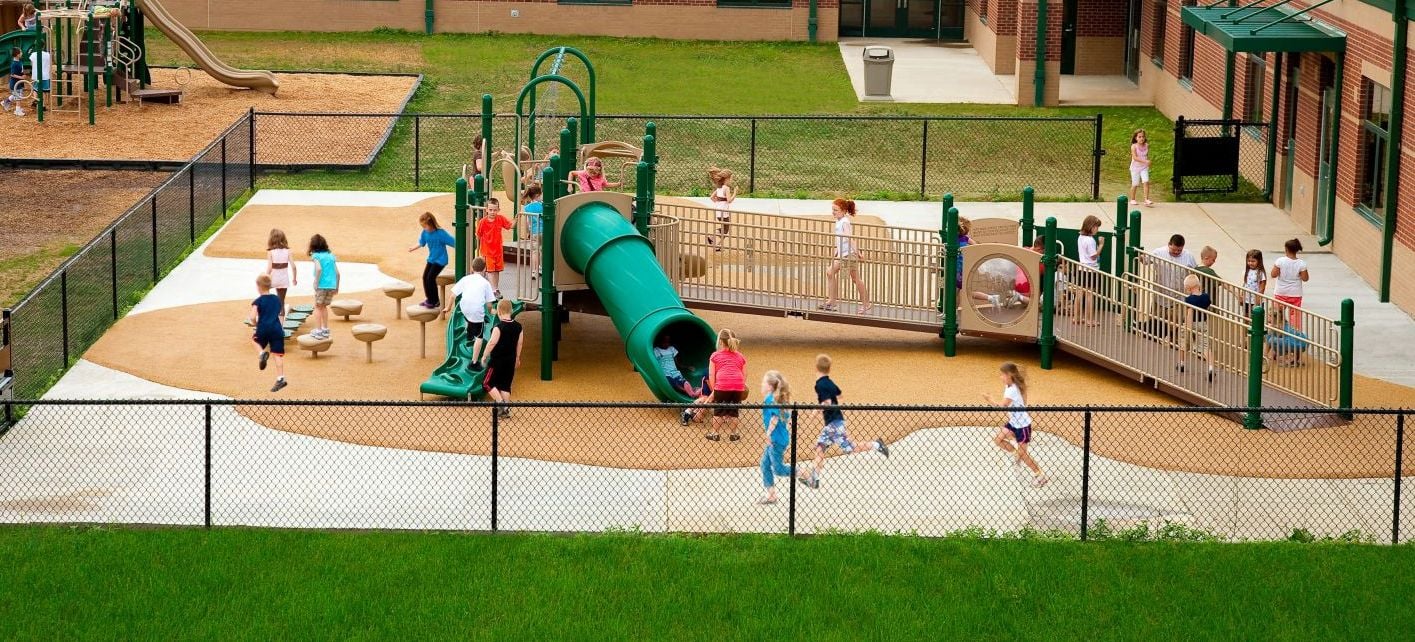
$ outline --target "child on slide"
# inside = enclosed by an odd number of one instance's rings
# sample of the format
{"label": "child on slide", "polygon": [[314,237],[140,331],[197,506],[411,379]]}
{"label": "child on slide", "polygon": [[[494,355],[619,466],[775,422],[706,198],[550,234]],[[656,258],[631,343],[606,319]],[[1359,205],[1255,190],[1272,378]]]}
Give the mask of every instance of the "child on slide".
{"label": "child on slide", "polygon": [[674,388],[695,399],[701,392],[692,386],[685,378],[679,369],[676,360],[679,352],[672,344],[671,337],[665,332],[657,338],[653,353],[658,362],[665,377]]}

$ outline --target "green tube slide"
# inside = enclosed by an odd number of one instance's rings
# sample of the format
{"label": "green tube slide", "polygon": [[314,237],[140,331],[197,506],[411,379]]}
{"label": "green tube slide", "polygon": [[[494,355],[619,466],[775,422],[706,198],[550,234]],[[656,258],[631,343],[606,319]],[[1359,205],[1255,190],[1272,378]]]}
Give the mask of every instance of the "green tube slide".
{"label": "green tube slide", "polygon": [[3,55],[8,60],[11,46],[20,48],[25,59],[27,60],[30,53],[32,53],[37,41],[37,33],[33,30],[16,30],[0,35],[0,48],[3,48]]}
{"label": "green tube slide", "polygon": [[[436,369],[429,378],[420,385],[420,392],[457,399],[469,399],[486,394],[483,386],[486,370],[470,370],[470,365],[475,362],[472,343],[467,337],[467,323],[459,305],[453,305],[453,310],[447,324],[446,334],[447,356],[443,364]],[[492,314],[491,322],[484,325],[482,339],[485,346],[498,319]],[[513,318],[521,313],[523,306],[519,301],[513,305]]]}
{"label": "green tube slide", "polygon": [[667,381],[653,352],[657,338],[666,333],[678,351],[678,366],[687,380],[695,384],[707,373],[707,362],[716,345],[716,334],[709,324],[686,309],[655,257],[653,246],[615,209],[608,204],[593,202],[579,206],[567,218],[560,231],[560,249],[568,265],[586,278],[625,343],[626,354],[652,393],[661,401],[683,403],[691,400]]}

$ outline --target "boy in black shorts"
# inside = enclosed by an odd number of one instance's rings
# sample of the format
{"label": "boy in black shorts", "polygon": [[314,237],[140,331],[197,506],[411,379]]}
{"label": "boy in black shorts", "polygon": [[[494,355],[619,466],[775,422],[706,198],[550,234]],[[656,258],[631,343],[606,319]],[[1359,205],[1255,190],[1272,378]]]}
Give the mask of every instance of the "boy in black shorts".
{"label": "boy in black shorts", "polygon": [[269,275],[262,274],[257,277],[256,282],[260,295],[252,302],[249,323],[255,328],[253,338],[259,358],[259,369],[265,370],[270,356],[274,356],[277,379],[270,392],[277,392],[287,386],[283,368],[284,345],[284,307],[279,297],[271,292],[271,279]]}
{"label": "boy in black shorts", "polygon": [[[497,305],[497,323],[493,328],[485,352],[488,354],[482,357],[482,366],[487,369],[484,386],[488,395],[494,402],[507,403],[511,401],[510,395],[516,369],[520,364],[524,337],[521,324],[513,319],[513,305],[510,300],[502,299]],[[501,418],[509,418],[511,414],[509,408],[503,407],[499,410]]]}

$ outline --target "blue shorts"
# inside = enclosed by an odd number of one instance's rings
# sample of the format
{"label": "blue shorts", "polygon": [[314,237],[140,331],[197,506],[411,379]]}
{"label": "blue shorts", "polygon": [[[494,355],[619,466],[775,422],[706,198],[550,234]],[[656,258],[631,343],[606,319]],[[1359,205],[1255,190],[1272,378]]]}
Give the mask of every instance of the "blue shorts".
{"label": "blue shorts", "polygon": [[676,390],[683,390],[688,386],[687,382],[683,377],[674,375],[665,375],[665,377],[672,387]]}
{"label": "blue shorts", "polygon": [[285,352],[284,345],[284,332],[282,328],[274,328],[272,329],[257,329],[254,334],[253,339],[257,345],[273,354],[283,356]]}
{"label": "blue shorts", "polygon": [[1017,428],[1008,423],[1004,427],[1012,433],[1017,444],[1026,444],[1031,441],[1032,429],[1031,425],[1021,428]]}
{"label": "blue shorts", "polygon": [[855,445],[848,437],[844,420],[837,420],[825,425],[817,440],[816,445],[823,450],[828,449],[833,445],[838,447],[844,454],[853,452]]}

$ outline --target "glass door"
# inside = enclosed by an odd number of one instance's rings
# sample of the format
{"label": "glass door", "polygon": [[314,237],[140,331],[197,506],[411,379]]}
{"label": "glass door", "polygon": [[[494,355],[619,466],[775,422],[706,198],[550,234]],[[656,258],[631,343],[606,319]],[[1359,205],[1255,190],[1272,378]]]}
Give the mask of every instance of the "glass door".
{"label": "glass door", "polygon": [[943,0],[934,4],[939,8],[938,25],[938,38],[949,40],[964,40],[965,0]]}
{"label": "glass door", "polygon": [[1078,0],[1063,0],[1063,16],[1061,50],[1060,73],[1064,75],[1074,74],[1076,47],[1076,32],[1078,16]]}
{"label": "glass door", "polygon": [[[937,38],[939,33],[940,5],[942,0],[864,0],[858,11],[842,0],[841,9],[841,35],[858,35],[884,37],[908,37]],[[861,15],[864,23],[861,34],[850,33],[846,15]],[[957,38],[962,37],[962,4],[957,2]],[[848,6],[852,14],[847,14]]]}
{"label": "glass door", "polygon": [[841,0],[839,14],[839,36],[864,36],[864,28],[865,0]]}
{"label": "glass door", "polygon": [[1141,5],[1140,0],[1129,0],[1127,16],[1127,37],[1125,55],[1125,75],[1133,83],[1139,84],[1140,57],[1140,27]]}

